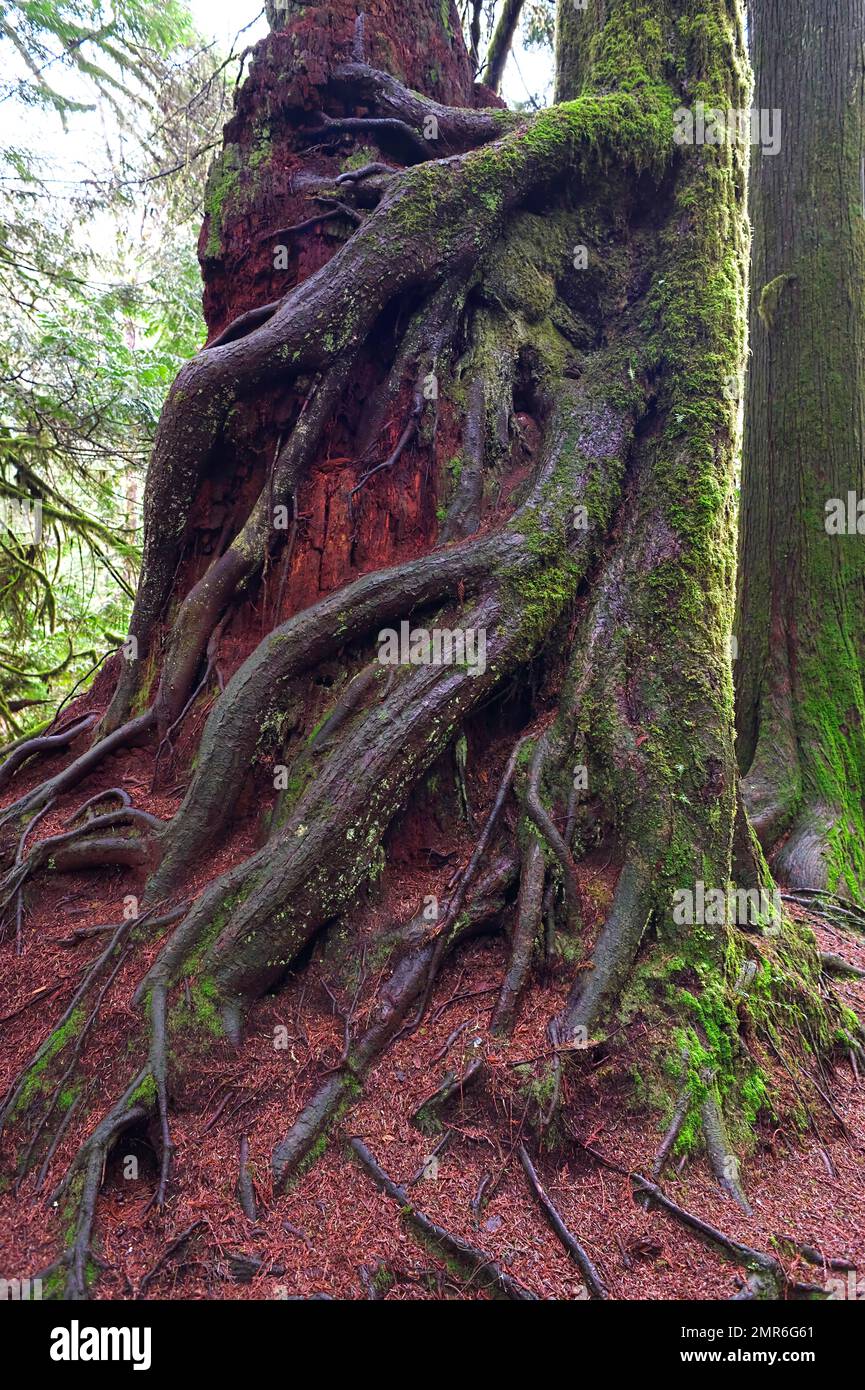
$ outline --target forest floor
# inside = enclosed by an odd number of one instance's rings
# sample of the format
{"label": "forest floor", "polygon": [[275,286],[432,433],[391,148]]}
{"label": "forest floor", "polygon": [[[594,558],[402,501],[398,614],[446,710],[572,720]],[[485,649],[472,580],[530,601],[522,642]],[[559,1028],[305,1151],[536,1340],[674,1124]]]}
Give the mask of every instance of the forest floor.
{"label": "forest floor", "polygon": [[[649,1174],[661,1137],[657,1115],[638,1106],[632,1071],[650,1040],[638,1020],[613,1061],[587,1051],[567,1072],[562,1113],[568,1136],[556,1154],[537,1153],[526,1126],[525,1082],[517,1064],[547,1055],[546,1023],[565,999],[574,968],[563,965],[527,994],[512,1039],[490,1051],[485,1028],[506,963],[504,940],[490,936],[468,944],[442,970],[422,1028],[388,1048],[325,1153],[280,1196],[271,1193],[270,1152],[326,1070],[339,1064],[346,1024],[328,990],[327,945],[316,946],[317,969],[301,968],[279,995],[263,999],[250,1018],[241,1050],[216,1037],[187,1063],[187,1075],[172,1097],[173,1176],[165,1209],[153,1209],[156,1155],[144,1138],[122,1142],[108,1165],[97,1217],[98,1251],[106,1266],[95,1289],[97,1298],[262,1298],[309,1297],[414,1299],[484,1297],[417,1244],[400,1219],[399,1209],[347,1153],[345,1138],[359,1135],[390,1177],[408,1186],[418,1210],[486,1252],[540,1298],[579,1299],[582,1277],[541,1215],[516,1154],[524,1136],[546,1190],[616,1299],[728,1299],[741,1288],[742,1273],[666,1214],[635,1202],[627,1172]],[[807,1132],[761,1120],[756,1149],[743,1160],[743,1179],[754,1213],[749,1217],[721,1192],[702,1157],[670,1163],[662,1183],[672,1200],[748,1245],[774,1253],[798,1280],[823,1286],[834,1272],[805,1262],[781,1236],[865,1271],[865,1089],[843,1057],[828,1077],[835,1113]],[[124,894],[141,891],[131,870],[41,877],[30,886],[22,955],[8,934],[0,949],[0,1094],[60,1016],[85,966],[103,946],[99,937],[63,944],[78,928],[120,920]],[[104,1003],[104,1021],[85,1057],[95,1105],[124,1087],[132,1071],[128,1040],[141,1034],[131,995],[159,941],[122,969]],[[8,1188],[0,1194],[0,1277],[25,1277],[52,1263],[62,1245],[61,1216],[32,1193],[29,1179],[16,1196]],[[174,814],[180,795],[150,794],[152,751],[118,753],[39,822],[38,837],[57,833],[76,806],[102,787],[124,786],[137,805],[164,817]],[[487,1054],[483,1081],[446,1111],[449,1138],[436,1155],[435,1176],[417,1176],[442,1136],[424,1137],[411,1118],[450,1068],[462,1067],[478,1046]],[[406,872],[386,901],[363,911],[363,934],[414,911],[431,878]],[[865,969],[865,937],[810,919],[822,946]],[[257,1200],[257,1221],[244,1216],[235,1193],[240,1142],[246,1135]],[[603,905],[616,874],[607,864],[588,864],[585,899]],[[49,1178],[58,1179],[88,1128],[83,1115],[57,1150]],[[248,848],[243,827],[200,876],[197,888]],[[837,982],[841,998],[865,1018],[865,979]],[[59,758],[18,777],[7,801],[63,764]],[[485,1174],[490,1197],[476,1221],[472,1207]],[[138,1179],[123,1176],[126,1156],[138,1158]],[[777,1061],[773,1077],[789,1093],[789,1079]],[[251,1258],[257,1273],[240,1272],[238,1256]],[[627,1171],[620,1174],[597,1160],[596,1153]],[[362,1003],[351,1026],[364,1022]]]}

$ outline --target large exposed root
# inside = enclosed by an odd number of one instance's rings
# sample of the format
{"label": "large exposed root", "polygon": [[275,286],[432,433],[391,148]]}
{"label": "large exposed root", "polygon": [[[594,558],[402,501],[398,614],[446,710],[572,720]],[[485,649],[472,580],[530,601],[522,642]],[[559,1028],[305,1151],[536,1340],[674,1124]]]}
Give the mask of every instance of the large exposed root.
{"label": "large exposed root", "polygon": [[[501,227],[503,218],[537,185],[547,185],[572,164],[582,116],[586,132],[585,158],[596,159],[596,110],[576,107],[568,129],[552,125],[540,160],[518,130],[496,142],[502,157],[489,159],[483,149],[407,171],[392,183],[380,204],[328,264],[288,293],[275,312],[247,336],[200,354],[183,368],[171,390],[160,423],[147,483],[143,575],[131,621],[143,670],[168,596],[193,500],[207,460],[223,428],[227,413],[239,397],[262,388],[284,373],[288,361],[295,377],[328,369],[344,353],[365,340],[389,303],[443,277],[470,268]],[[109,732],[126,722],[141,676],[129,665],[123,669],[102,731]],[[641,115],[629,98],[609,97],[610,106],[618,103],[638,129]],[[418,213],[423,219],[423,234],[405,237],[404,228]],[[477,201],[478,177],[491,195]],[[639,134],[653,140],[655,129],[649,121]],[[463,214],[467,204],[473,210],[468,221]]]}
{"label": "large exposed root", "polygon": [[752,1212],[743,1190],[739,1175],[739,1162],[734,1152],[727,1133],[727,1129],[718,1100],[712,1089],[712,1079],[710,1075],[707,1079],[707,1094],[702,1105],[702,1123],[707,1155],[713,1172],[719,1183],[748,1215]]}
{"label": "large exposed root", "polygon": [[46,733],[23,741],[9,754],[0,766],[0,788],[4,787],[11,781],[17,770],[32,758],[64,749],[96,722],[96,716],[90,715],[73,719],[62,729],[55,733]]}
{"label": "large exposed root", "polygon": [[647,869],[633,860],[626,862],[619,876],[612,908],[593,953],[592,969],[585,977],[577,979],[562,1013],[556,1021],[551,1035],[556,1042],[586,1041],[605,1003],[621,989],[628,975],[649,919],[651,908],[649,896],[652,881]]}
{"label": "large exposed root", "polygon": [[0,819],[0,827],[11,823],[18,824],[26,817],[40,810],[59,797],[72,789],[93,772],[108,755],[146,739],[155,723],[155,715],[149,711],[129,721],[99,742],[90,747],[65,768],[18,799],[5,809]]}
{"label": "large exposed root", "polygon": [[87,1265],[92,1255],[92,1236],[98,1198],[102,1183],[105,1161],[114,1143],[123,1132],[147,1117],[147,1107],[133,1103],[133,1096],[147,1074],[142,1072],[99,1124],[79,1151],[62,1182],[49,1199],[50,1204],[59,1203],[74,1190],[74,1234],[71,1244],[58,1263],[42,1275],[48,1278],[59,1269],[64,1269],[66,1274],[63,1296],[68,1300],[86,1300],[92,1277]]}
{"label": "large exposed root", "polygon": [[739,1300],[764,1299],[779,1299],[788,1293],[812,1298],[815,1292],[823,1292],[812,1287],[792,1284],[782,1266],[776,1258],[735,1240],[693,1213],[683,1208],[669,1198],[658,1186],[639,1175],[633,1175],[633,1181],[636,1199],[656,1205],[736,1264],[748,1271],[747,1283],[741,1293],[734,1297]]}

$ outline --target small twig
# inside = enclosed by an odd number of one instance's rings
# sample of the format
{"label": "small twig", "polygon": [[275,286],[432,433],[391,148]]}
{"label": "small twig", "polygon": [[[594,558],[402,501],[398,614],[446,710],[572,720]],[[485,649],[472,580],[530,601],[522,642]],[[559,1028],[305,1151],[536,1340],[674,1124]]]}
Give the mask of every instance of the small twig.
{"label": "small twig", "polygon": [[172,1240],[163,1253],[149,1271],[145,1274],[140,1282],[135,1298],[138,1299],[142,1298],[149,1285],[160,1270],[166,1263],[180,1248],[184,1246],[195,1233],[207,1223],[202,1219],[198,1219]]}
{"label": "small twig", "polygon": [[[430,1026],[434,1025],[445,1011],[453,1005],[459,1002],[497,992],[500,987],[499,985],[492,985],[475,990],[456,993],[440,1004],[430,1017]],[[472,1021],[467,1020],[465,1027]]]}
{"label": "small twig", "polygon": [[443,1045],[430,1060],[430,1066],[435,1065],[443,1059],[453,1044],[463,1031],[471,1025],[473,1019],[467,1019],[456,1027],[448,1037]]}
{"label": "small twig", "polygon": [[505,1171],[522,1139],[522,1135],[531,1100],[529,1099],[526,1103],[516,1135],[489,1189],[487,1201],[492,1199],[501,1181]]}
{"label": "small twig", "polygon": [[10,1022],[24,1012],[34,1004],[42,1001],[60,989],[65,982],[65,980],[52,985],[40,987],[21,1005],[12,1011],[0,1017],[0,1024]]}

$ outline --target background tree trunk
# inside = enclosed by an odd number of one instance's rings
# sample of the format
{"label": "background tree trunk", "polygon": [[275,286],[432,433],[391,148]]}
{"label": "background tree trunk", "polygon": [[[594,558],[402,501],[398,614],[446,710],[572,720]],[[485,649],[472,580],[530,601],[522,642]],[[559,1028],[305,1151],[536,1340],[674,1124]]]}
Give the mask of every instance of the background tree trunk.
{"label": "background tree trunk", "polygon": [[751,819],[782,880],[796,887],[827,888],[862,901],[865,890],[863,799],[865,792],[865,551],[862,536],[826,534],[826,502],[865,494],[865,90],[863,86],[864,0],[756,0],[749,8],[757,110],[781,112],[781,143],[777,155],[753,153],[751,184],[753,237],[750,333],[751,357],[746,386],[736,667],[738,750]]}
{"label": "background tree trunk", "polygon": [[505,0],[490,42],[490,46],[487,55],[483,81],[490,89],[496,92],[500,90],[505,67],[510,54],[525,0]]}

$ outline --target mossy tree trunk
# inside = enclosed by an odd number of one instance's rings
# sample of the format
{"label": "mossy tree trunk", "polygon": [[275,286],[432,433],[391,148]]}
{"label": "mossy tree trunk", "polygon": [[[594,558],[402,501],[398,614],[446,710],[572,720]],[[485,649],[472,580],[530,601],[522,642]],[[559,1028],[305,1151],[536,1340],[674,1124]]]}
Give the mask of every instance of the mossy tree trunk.
{"label": "mossy tree trunk", "polygon": [[[436,914],[418,913],[377,944],[375,1010],[271,1157],[276,1184],[314,1155],[389,1040],[424,1009],[444,957],[480,927],[508,932],[512,959],[491,1017],[491,1045],[503,1046],[532,978],[542,931],[567,937],[580,968],[549,1032],[552,1063],[540,1061],[538,1127],[550,1124],[562,1066],[639,1017],[662,1042],[649,1059],[662,1104],[678,1114],[683,1144],[701,1135],[718,1178],[743,1199],[722,1114],[748,1127],[765,1096],[760,1035],[795,1057],[800,1026],[827,1045],[830,1015],[819,994],[816,951],[789,925],[673,911],[678,897],[769,886],[738,798],[729,639],[734,593],[735,382],[744,367],[746,146],[682,146],[674,140],[675,114],[685,100],[740,110],[750,98],[740,7],[731,0],[605,0],[582,11],[561,3],[557,107],[531,115],[477,106],[452,6],[415,0],[411,7],[380,5],[359,29],[352,5],[319,7],[279,6],[281,28],[260,46],[214,173],[202,243],[210,342],[179,374],[163,413],[147,483],[145,561],[128,647],[85,706],[100,714],[63,735],[85,751],[13,801],[2,818],[10,838],[132,740],[187,780],[186,795],[170,823],[155,827],[127,804],[17,857],[6,883],[10,902],[34,873],[149,858],[145,918],[119,926],[4,1107],[27,1137],[23,1170],[51,1139],[59,1090],[99,1021],[83,1004],[155,922],[172,928],[139,984],[143,1057],[114,1107],[80,1106],[91,1130],[60,1190],[78,1202],[67,1289],[81,1296],[104,1154],[127,1125],[155,1116],[162,1155],[159,1202],[171,1176],[170,1102],[191,1030],[227,1031],[237,1044],[262,992],[277,989],[319,933],[338,930],[356,944],[369,880],[386,896],[404,863],[425,864]],[[485,661],[379,663],[378,633],[402,624],[484,638]],[[473,825],[477,846],[458,874],[430,870],[410,826],[440,808],[442,773],[457,784],[455,847]],[[261,808],[256,845],[189,902],[191,875],[227,840],[243,799]],[[605,923],[594,933],[583,926],[579,861],[599,842],[619,874]]]}
{"label": "mossy tree trunk", "polygon": [[500,90],[505,68],[512,49],[524,4],[524,0],[504,0],[501,8],[486,57],[483,80],[490,89],[496,92]]}
{"label": "mossy tree trunk", "polygon": [[[865,0],[754,0],[749,13],[758,111],[774,112],[778,153],[754,151],[751,179],[753,241],[749,371],[746,390],[736,668],[738,744],[746,802],[755,828],[781,879],[794,887],[828,889],[862,902],[865,894],[865,690],[865,515],[856,530],[856,503],[865,497],[865,129]],[[848,527],[848,496],[852,494],[852,531]]]}

